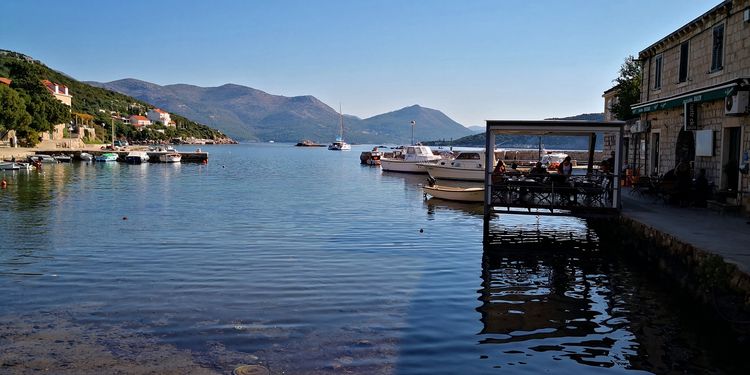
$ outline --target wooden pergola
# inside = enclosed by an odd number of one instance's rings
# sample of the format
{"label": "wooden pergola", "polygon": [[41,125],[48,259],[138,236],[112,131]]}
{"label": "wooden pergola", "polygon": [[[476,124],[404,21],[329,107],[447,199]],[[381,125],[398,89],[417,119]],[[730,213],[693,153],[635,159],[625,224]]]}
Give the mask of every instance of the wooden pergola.
{"label": "wooden pergola", "polygon": [[[624,122],[545,120],[538,121],[520,120],[488,120],[486,127],[486,153],[484,214],[486,228],[489,220],[494,213],[584,216],[592,214],[610,214],[620,209],[620,167],[622,163],[622,143]],[[530,178],[510,179],[507,183],[493,184],[494,149],[497,135],[573,136],[586,136],[589,141],[586,175],[562,180],[555,178],[534,179]],[[615,135],[613,173],[606,175],[594,172],[594,158],[597,133],[607,136]],[[600,179],[598,188],[593,179],[595,174]]]}

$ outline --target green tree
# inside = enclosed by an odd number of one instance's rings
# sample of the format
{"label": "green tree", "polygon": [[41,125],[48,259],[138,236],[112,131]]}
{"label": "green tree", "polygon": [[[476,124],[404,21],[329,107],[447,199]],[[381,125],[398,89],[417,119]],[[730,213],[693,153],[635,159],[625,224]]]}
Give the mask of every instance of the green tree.
{"label": "green tree", "polygon": [[620,68],[619,75],[613,82],[616,83],[618,100],[611,107],[612,112],[618,120],[628,120],[635,117],[631,110],[631,106],[640,101],[641,79],[641,64],[634,56],[628,56]]}
{"label": "green tree", "polygon": [[0,84],[0,134],[6,130],[24,130],[31,124],[32,120],[26,109],[26,105],[24,99],[14,90],[7,86]]}
{"label": "green tree", "polygon": [[55,124],[65,123],[71,120],[70,108],[56,99],[46,88],[42,83],[43,71],[39,66],[25,62],[19,61],[9,64],[10,75],[13,79],[12,88],[18,91],[26,103],[26,110],[31,116],[32,120],[30,125],[31,129],[37,132],[50,131]]}

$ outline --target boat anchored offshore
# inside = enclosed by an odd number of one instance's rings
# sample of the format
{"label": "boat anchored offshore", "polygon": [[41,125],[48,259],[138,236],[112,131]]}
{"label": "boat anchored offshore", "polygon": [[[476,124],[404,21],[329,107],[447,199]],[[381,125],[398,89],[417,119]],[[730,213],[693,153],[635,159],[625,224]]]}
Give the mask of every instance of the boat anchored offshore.
{"label": "boat anchored offshore", "polygon": [[472,187],[466,188],[434,185],[432,186],[423,186],[424,193],[436,198],[447,200],[465,202],[484,202],[484,187]]}
{"label": "boat anchored offshore", "polygon": [[441,160],[443,160],[441,156],[434,155],[429,146],[413,145],[411,146],[406,146],[400,155],[395,155],[391,158],[381,158],[382,171],[388,171],[414,173],[427,173],[426,170],[420,167],[418,163],[436,163]]}
{"label": "boat anchored offshore", "polygon": [[346,151],[351,150],[351,145],[345,142],[343,136],[344,128],[343,115],[340,108],[340,134],[332,144],[328,146],[328,150],[341,151]]}

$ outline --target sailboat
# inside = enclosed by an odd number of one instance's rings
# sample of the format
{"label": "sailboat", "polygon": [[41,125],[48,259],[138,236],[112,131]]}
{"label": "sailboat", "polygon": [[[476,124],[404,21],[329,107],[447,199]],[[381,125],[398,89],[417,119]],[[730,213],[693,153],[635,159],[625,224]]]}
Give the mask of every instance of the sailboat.
{"label": "sailboat", "polygon": [[351,150],[351,146],[343,140],[343,134],[344,128],[343,115],[340,106],[340,134],[333,143],[328,146],[328,150],[342,151],[346,151]]}

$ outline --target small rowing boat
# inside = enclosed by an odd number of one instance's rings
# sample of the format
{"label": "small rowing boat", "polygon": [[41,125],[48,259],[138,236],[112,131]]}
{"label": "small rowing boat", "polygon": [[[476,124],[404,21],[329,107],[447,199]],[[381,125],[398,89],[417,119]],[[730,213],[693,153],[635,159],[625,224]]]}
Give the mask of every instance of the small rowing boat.
{"label": "small rowing boat", "polygon": [[466,202],[484,202],[484,187],[471,187],[469,188],[455,187],[434,185],[432,186],[423,186],[424,193],[432,196],[432,197],[446,200]]}

